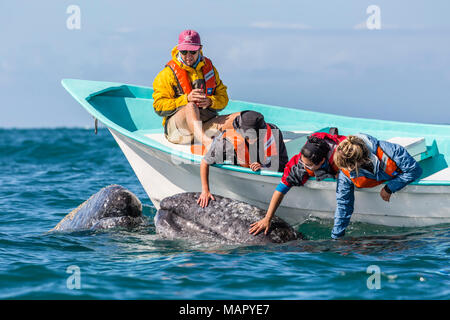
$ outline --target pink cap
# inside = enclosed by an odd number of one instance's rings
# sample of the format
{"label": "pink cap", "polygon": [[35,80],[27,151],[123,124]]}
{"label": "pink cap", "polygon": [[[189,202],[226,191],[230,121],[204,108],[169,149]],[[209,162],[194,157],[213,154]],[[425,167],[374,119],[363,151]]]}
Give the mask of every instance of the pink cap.
{"label": "pink cap", "polygon": [[178,47],[177,45],[178,50],[189,50],[194,51],[200,49],[201,47],[200,35],[195,31],[193,30],[184,30],[184,31],[180,33],[178,41]]}

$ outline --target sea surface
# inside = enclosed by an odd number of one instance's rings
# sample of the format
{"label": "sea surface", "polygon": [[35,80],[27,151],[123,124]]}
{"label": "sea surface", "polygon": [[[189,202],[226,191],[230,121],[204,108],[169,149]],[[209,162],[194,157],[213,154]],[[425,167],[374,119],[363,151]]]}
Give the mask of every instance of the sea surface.
{"label": "sea surface", "polygon": [[[310,220],[298,227],[310,240],[278,245],[256,246],[222,246],[184,241],[163,240],[156,235],[153,220],[156,211],[121,151],[107,130],[101,128],[96,136],[92,129],[0,129],[0,299],[450,299],[450,224],[421,228],[393,228],[354,223],[349,226],[347,240],[333,241],[329,238],[333,221]],[[102,188],[111,184],[120,184],[135,193],[142,202],[150,225],[130,231],[120,229],[98,232],[48,233],[64,216]]]}

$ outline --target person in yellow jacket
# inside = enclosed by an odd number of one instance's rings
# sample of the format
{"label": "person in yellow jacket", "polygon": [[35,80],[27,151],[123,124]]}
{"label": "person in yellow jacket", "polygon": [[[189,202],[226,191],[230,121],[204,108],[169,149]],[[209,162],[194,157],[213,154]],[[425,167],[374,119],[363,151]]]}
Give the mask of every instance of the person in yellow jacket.
{"label": "person in yellow jacket", "polygon": [[233,119],[240,113],[219,116],[218,112],[226,107],[228,101],[227,88],[222,82],[216,69],[208,58],[203,56],[201,43],[199,34],[193,30],[185,30],[179,34],[178,45],[172,49],[172,58],[154,80],[153,85],[154,110],[158,115],[162,116],[165,135],[168,141],[177,144],[193,143],[194,139],[201,142],[208,147],[212,141],[212,136],[228,128],[232,128]]}

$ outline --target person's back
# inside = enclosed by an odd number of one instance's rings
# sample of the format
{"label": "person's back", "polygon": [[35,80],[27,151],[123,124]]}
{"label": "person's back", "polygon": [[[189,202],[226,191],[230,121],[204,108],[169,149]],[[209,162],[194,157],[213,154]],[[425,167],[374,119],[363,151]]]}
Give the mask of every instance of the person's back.
{"label": "person's back", "polygon": [[[215,138],[211,146],[204,156],[204,161],[210,165],[227,163],[251,168],[254,172],[262,168],[269,170],[283,172],[284,168],[288,161],[287,150],[283,140],[283,136],[281,130],[275,125],[270,123],[266,123],[262,114],[252,111],[243,111],[233,120],[233,129],[227,129]],[[256,126],[255,122],[262,122]],[[254,133],[254,139],[251,138]]]}
{"label": "person's back", "polygon": [[262,169],[282,172],[288,160],[287,151],[284,143],[282,134],[276,125],[266,123],[262,114],[254,111],[243,111],[233,120],[233,128],[224,130],[213,142],[201,161],[200,170],[200,174],[202,185],[202,193],[198,200],[199,205],[203,207],[207,206],[210,199],[215,200],[209,189],[209,166],[213,164],[233,164],[250,168],[253,172]]}

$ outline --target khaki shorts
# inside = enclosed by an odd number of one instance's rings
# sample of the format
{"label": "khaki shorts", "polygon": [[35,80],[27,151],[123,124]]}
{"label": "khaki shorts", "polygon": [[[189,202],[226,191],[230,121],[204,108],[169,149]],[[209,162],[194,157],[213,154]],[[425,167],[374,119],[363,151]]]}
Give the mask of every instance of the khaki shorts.
{"label": "khaki shorts", "polygon": [[[194,143],[194,135],[182,129],[180,130],[177,126],[175,119],[172,115],[170,118],[166,120],[165,127],[165,136],[168,141],[175,144],[190,144]],[[215,121],[219,116],[214,112],[207,109],[201,109],[200,112],[200,118],[202,122],[204,132],[209,131],[206,135],[217,135],[220,131],[220,125]]]}

